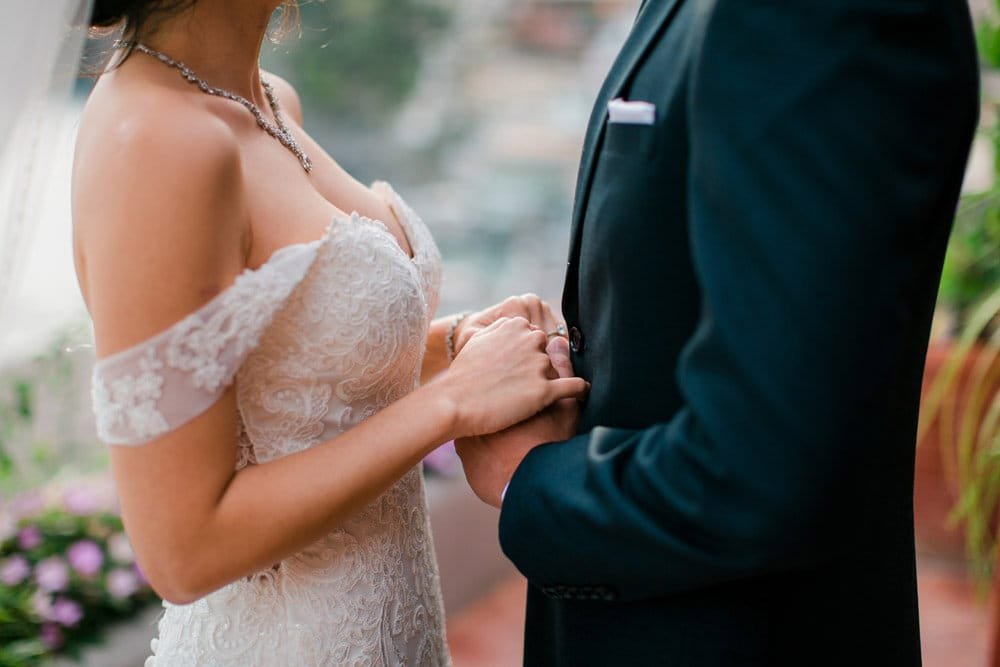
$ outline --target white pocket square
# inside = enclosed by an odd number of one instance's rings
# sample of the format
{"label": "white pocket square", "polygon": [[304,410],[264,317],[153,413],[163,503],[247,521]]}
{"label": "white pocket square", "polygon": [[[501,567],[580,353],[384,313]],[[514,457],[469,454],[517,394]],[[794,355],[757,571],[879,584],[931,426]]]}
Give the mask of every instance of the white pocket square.
{"label": "white pocket square", "polygon": [[642,101],[628,101],[618,98],[608,102],[608,119],[610,123],[615,123],[641,125],[651,125],[655,124],[656,108],[654,104]]}

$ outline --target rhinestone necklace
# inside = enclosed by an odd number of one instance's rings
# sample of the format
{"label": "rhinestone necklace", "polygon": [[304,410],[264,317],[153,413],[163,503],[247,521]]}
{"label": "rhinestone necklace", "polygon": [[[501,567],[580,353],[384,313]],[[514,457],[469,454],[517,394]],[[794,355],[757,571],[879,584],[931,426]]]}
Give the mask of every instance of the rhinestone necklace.
{"label": "rhinestone necklace", "polygon": [[283,121],[279,103],[271,85],[265,81],[261,82],[269,105],[274,115],[277,125],[266,118],[258,106],[243,96],[210,85],[184,64],[161,52],[152,49],[142,44],[134,44],[136,50],[156,58],[164,64],[178,70],[185,80],[197,86],[204,93],[235,101],[247,109],[254,117],[259,126],[296,156],[304,170],[308,173],[312,170],[313,164]]}

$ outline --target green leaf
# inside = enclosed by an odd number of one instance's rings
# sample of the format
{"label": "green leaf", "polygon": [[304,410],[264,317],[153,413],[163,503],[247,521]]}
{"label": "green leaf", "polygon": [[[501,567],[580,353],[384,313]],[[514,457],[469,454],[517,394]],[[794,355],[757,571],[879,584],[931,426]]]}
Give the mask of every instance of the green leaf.
{"label": "green leaf", "polygon": [[30,421],[33,415],[33,385],[29,382],[24,380],[20,380],[16,382],[14,387],[17,413],[24,421]]}

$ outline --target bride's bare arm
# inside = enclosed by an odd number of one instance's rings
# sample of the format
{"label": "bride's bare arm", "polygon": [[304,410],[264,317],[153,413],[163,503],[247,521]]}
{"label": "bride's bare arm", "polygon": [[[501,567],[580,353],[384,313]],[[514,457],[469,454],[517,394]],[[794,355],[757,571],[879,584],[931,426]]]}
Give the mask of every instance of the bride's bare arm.
{"label": "bride's bare arm", "polygon": [[[188,603],[238,578],[267,567],[310,544],[383,492],[440,442],[457,437],[495,431],[519,421],[562,397],[582,394],[586,385],[581,379],[555,379],[544,352],[545,336],[519,319],[501,319],[471,339],[447,375],[419,389],[335,439],[298,454],[235,472],[237,429],[235,391],[231,388],[213,407],[185,425],[142,447],[112,447],[112,465],[121,500],[124,520],[140,560],[154,588],[168,601]],[[226,125],[200,117],[186,123],[167,122],[117,126],[112,137],[81,132],[75,188],[76,241],[83,289],[93,316],[99,356],[103,357],[136,345],[177,322],[227,287],[244,267],[244,244],[249,212],[244,209],[238,148]]]}

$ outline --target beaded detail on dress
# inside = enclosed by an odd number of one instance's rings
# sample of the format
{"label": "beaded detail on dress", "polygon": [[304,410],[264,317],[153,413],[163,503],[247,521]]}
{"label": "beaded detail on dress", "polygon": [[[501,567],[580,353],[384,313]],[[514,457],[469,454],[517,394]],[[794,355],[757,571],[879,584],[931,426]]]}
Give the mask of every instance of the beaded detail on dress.
{"label": "beaded detail on dress", "polygon": [[[414,252],[410,258],[383,224],[357,215],[333,220],[322,240],[282,248],[262,268],[242,274],[232,286],[188,318],[144,343],[98,363],[93,376],[94,407],[102,437],[112,444],[140,445],[184,424],[207,410],[235,380],[241,432],[235,467],[264,463],[330,440],[412,391],[418,384],[429,322],[436,308],[441,278],[441,258],[423,221],[384,183],[373,187],[391,205]],[[183,607],[167,603],[147,667],[207,666],[448,665],[439,584],[420,470],[415,468],[358,514],[313,545],[285,560]]]}

